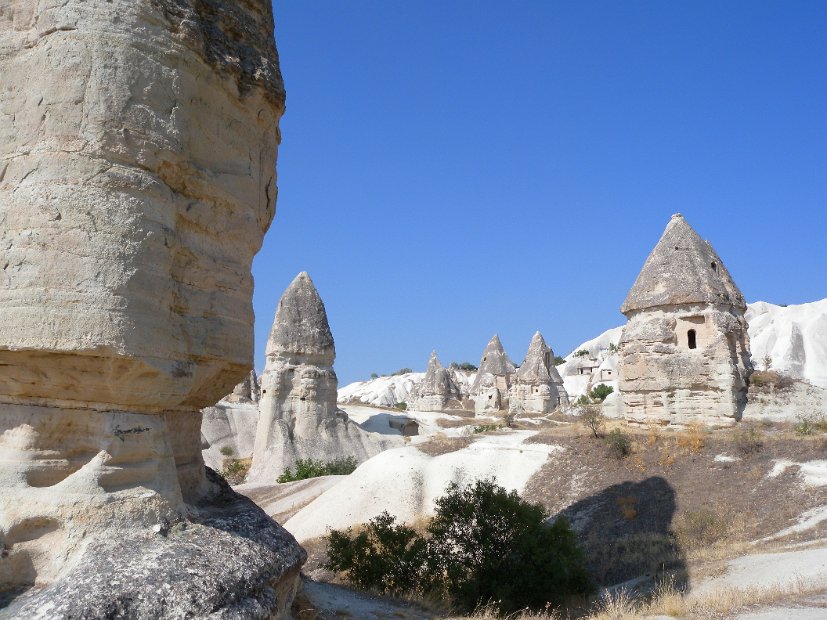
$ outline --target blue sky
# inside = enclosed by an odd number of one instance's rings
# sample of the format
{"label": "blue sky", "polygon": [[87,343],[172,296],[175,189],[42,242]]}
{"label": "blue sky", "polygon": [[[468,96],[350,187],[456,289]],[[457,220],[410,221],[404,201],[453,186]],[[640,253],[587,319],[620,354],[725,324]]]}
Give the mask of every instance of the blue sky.
{"label": "blue sky", "polygon": [[287,111],[282,121],[277,216],[255,261],[256,368],[264,367],[264,347],[279,296],[298,272],[308,270],[325,302],[336,342],[340,385],[407,366],[423,370],[430,350],[436,348],[442,361],[478,361],[487,340],[497,331],[514,361],[522,360],[533,332],[539,328],[555,351],[563,356],[579,343],[625,321],[618,308],[672,213],[680,212],[716,249],[748,299],[793,304],[827,297],[827,261],[824,244],[827,198],[827,2],[628,2],[320,0],[275,1],[276,36],[287,92]]}

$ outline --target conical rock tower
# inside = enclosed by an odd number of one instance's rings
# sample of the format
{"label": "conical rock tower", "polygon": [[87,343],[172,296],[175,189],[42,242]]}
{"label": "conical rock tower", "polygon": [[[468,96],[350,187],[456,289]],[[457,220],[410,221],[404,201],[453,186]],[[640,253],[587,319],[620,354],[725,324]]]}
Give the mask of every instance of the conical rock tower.
{"label": "conical rock tower", "polygon": [[461,408],[460,400],[461,396],[459,388],[455,382],[452,373],[441,365],[435,350],[430,356],[425,376],[415,389],[411,404],[411,408],[418,411],[443,411]]}
{"label": "conical rock tower", "polygon": [[524,362],[515,373],[514,381],[509,394],[509,410],[514,413],[549,413],[560,405],[568,403],[568,396],[563,386],[563,382],[554,364],[554,353],[538,330],[532,338]]}
{"label": "conical rock tower", "polygon": [[516,370],[514,365],[506,353],[498,336],[495,334],[489,342],[484,350],[477,374],[470,390],[470,396],[475,405],[475,413],[480,414],[492,413],[503,410],[508,410],[508,392],[513,380]]}
{"label": "conical rock tower", "polygon": [[619,384],[624,415],[631,422],[686,425],[694,422],[713,425],[729,424],[740,418],[746,401],[747,378],[752,369],[743,296],[712,246],[698,235],[680,214],[672,216],[660,240],[647,259],[621,309],[628,319],[620,341]]}
{"label": "conical rock tower", "polygon": [[324,305],[309,275],[303,271],[294,279],[280,300],[266,349],[266,366],[260,378],[259,416],[249,481],[272,482],[297,460],[310,458],[326,461],[352,456],[361,462],[382,450],[383,445],[349,420],[346,414],[337,408],[337,378],[334,370],[335,348]]}

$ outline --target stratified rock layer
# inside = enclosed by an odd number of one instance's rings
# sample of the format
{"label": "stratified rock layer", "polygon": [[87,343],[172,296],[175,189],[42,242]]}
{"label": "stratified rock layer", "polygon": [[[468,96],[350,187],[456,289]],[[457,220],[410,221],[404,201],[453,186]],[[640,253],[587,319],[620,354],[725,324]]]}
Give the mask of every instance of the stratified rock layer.
{"label": "stratified rock layer", "polygon": [[337,378],[334,370],[335,348],[324,305],[310,277],[303,271],[293,281],[280,299],[266,350],[267,361],[260,380],[261,393],[259,418],[251,468],[248,481],[273,482],[299,459],[317,459],[325,462],[346,457],[353,457],[361,461],[381,451],[382,445],[349,420],[346,414],[337,408]]}
{"label": "stratified rock layer", "polygon": [[695,423],[714,425],[729,424],[740,418],[746,403],[746,388],[751,366],[744,299],[711,244],[701,239],[681,215],[674,215],[649,257],[622,307],[628,321],[620,340],[619,384],[624,415],[631,422],[685,425]]}
{"label": "stratified rock layer", "polygon": [[509,409],[508,396],[516,369],[514,365],[504,350],[499,337],[495,334],[489,342],[484,350],[477,374],[470,390],[470,397],[474,403],[475,413],[480,414],[492,413]]}
{"label": "stratified rock layer", "polygon": [[434,350],[430,356],[425,376],[417,386],[408,407],[420,411],[439,411],[453,410],[461,408],[461,392],[454,379],[451,371],[443,367]]}
{"label": "stratified rock layer", "polygon": [[563,385],[563,381],[554,365],[554,354],[539,331],[533,336],[523,363],[516,372],[509,396],[509,410],[514,413],[548,413],[560,406],[568,403],[568,396]]}
{"label": "stratified rock layer", "polygon": [[[200,519],[199,511],[218,489],[206,476],[201,453],[200,410],[228,392],[252,367],[253,330],[251,262],[275,213],[278,121],[284,109],[284,94],[273,36],[272,6],[263,0],[224,2],[217,0],[44,0],[40,2],[1,0],[0,13],[0,229],[0,469],[0,589],[44,586],[28,599],[28,610],[51,609],[85,568],[118,563],[122,578],[107,591],[116,600],[129,598],[147,584],[144,573],[119,563],[137,559],[143,551],[103,558],[115,540],[139,540],[155,523]],[[74,616],[97,616],[96,607],[82,607],[96,592],[75,590]],[[230,582],[241,598],[266,584]],[[271,533],[289,547],[293,539],[270,522]],[[300,555],[296,547],[284,574],[297,570]]]}

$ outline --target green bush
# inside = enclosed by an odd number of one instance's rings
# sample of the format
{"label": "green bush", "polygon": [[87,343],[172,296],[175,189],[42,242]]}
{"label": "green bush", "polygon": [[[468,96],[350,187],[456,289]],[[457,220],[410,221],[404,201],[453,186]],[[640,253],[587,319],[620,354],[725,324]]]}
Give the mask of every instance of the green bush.
{"label": "green bush", "polygon": [[574,356],[577,357],[585,357],[589,355],[589,351],[584,349],[581,349],[574,352]]}
{"label": "green bush", "polygon": [[593,401],[598,402],[603,402],[606,397],[614,391],[612,387],[601,383],[596,386],[589,392],[589,396]]}
{"label": "green bush", "polygon": [[449,368],[453,369],[466,371],[473,372],[478,370],[477,366],[468,362],[456,363],[458,362],[452,362],[449,366]]}
{"label": "green bush", "polygon": [[739,452],[744,456],[749,456],[757,453],[761,451],[763,447],[763,439],[761,433],[754,427],[748,426],[738,430],[735,434],[734,439],[735,445]]}
{"label": "green bush", "polygon": [[587,406],[584,409],[580,417],[581,423],[592,431],[594,437],[599,438],[605,425],[605,416],[603,415],[599,406]]}
{"label": "green bush", "polygon": [[441,596],[462,611],[469,612],[494,600],[501,613],[512,613],[525,608],[541,610],[561,604],[568,595],[589,593],[592,588],[574,533],[565,519],[559,519],[549,526],[546,522],[547,515],[542,507],[522,500],[516,492],[508,492],[490,479],[463,487],[452,483],[436,502],[436,512],[423,537],[404,525],[396,525],[393,517],[385,513],[374,519],[358,534],[333,530],[328,537],[328,569],[343,572],[346,579],[358,587],[396,594],[414,593]]}
{"label": "green bush", "polygon": [[403,401],[403,402],[396,403],[394,406],[396,409],[404,411],[407,410],[407,403]]}
{"label": "green bush", "polygon": [[555,354],[553,362],[555,366],[558,366],[565,363],[566,359],[561,356]]}
{"label": "green bush", "polygon": [[358,461],[353,457],[347,457],[327,462],[313,459],[300,459],[295,462],[295,474],[292,469],[288,467],[281,476],[278,477],[277,482],[282,483],[290,482],[328,475],[346,475],[352,473],[358,466]]}
{"label": "green bush", "polygon": [[592,404],[592,402],[588,395],[582,395],[576,400],[576,404],[579,405],[583,406]]}
{"label": "green bush", "polygon": [[606,443],[612,456],[619,460],[622,459],[631,454],[631,441],[630,437],[619,429],[613,429],[606,437]]}
{"label": "green bush", "polygon": [[473,427],[473,433],[478,434],[499,430],[500,426],[496,424],[480,424],[482,425],[477,425]]}
{"label": "green bush", "polygon": [[410,592],[422,593],[423,577],[427,563],[427,543],[415,530],[402,524],[397,525],[394,517],[385,511],[370,521],[362,531],[355,535],[350,527],[345,531],[332,530],[327,537],[328,551],[327,569],[344,573],[345,579],[356,587],[367,590],[378,590],[385,594],[400,595]]}
{"label": "green bush", "polygon": [[225,446],[221,447],[220,452],[223,456],[227,456],[228,457],[233,455],[233,448],[229,446]]}
{"label": "green bush", "polygon": [[224,478],[232,485],[239,484],[244,481],[251,465],[251,459],[227,459],[224,463],[224,467],[220,474]]}
{"label": "green bush", "polygon": [[407,368],[402,368],[392,374],[392,376],[397,376],[411,373],[414,371],[410,368],[405,367]]}
{"label": "green bush", "polygon": [[371,373],[370,377],[373,381],[373,379],[376,379],[380,376],[377,373],[373,372],[374,373]]}

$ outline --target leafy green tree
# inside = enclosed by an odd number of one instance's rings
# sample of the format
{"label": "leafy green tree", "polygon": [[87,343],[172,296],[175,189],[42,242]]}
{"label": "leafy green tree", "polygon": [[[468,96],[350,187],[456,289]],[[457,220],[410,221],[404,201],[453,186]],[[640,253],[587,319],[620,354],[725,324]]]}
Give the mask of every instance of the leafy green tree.
{"label": "leafy green tree", "polygon": [[614,392],[612,387],[601,383],[594,387],[589,393],[591,399],[596,402],[603,402],[608,395]]}

